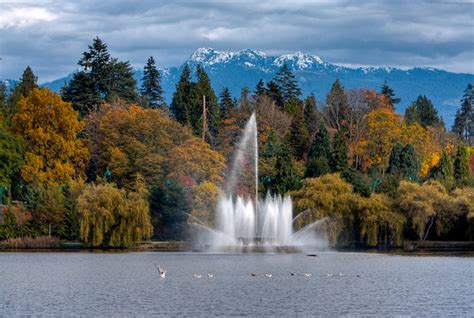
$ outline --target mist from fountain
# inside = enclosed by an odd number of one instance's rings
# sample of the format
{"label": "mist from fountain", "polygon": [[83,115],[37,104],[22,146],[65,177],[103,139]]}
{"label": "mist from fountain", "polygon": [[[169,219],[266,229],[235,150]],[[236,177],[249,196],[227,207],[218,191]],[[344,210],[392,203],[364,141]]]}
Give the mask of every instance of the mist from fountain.
{"label": "mist from fountain", "polygon": [[[307,245],[315,245],[317,239],[312,231],[320,221],[313,223],[293,234],[293,214],[291,197],[267,194],[264,199],[259,199],[258,178],[258,135],[256,117],[254,112],[245,126],[241,140],[237,146],[229,174],[224,187],[225,191],[219,197],[216,209],[216,226],[208,231],[207,235],[211,234],[211,248],[219,250],[220,248],[244,246],[278,247],[284,246]],[[251,164],[252,176],[254,180],[254,196],[237,194],[237,188],[245,171],[249,170],[249,164]],[[195,224],[199,227],[203,227],[203,224]]]}

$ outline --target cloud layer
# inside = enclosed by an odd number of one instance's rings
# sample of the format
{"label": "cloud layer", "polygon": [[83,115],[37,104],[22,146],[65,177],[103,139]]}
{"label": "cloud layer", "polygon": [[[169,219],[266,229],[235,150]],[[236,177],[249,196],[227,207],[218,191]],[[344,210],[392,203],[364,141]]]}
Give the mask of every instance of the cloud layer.
{"label": "cloud layer", "polygon": [[141,67],[150,55],[154,56],[160,66],[171,66],[181,64],[197,47],[212,47],[219,50],[239,50],[245,48],[258,49],[274,55],[298,51],[319,55],[326,61],[337,64],[353,65],[427,66],[445,69],[450,71],[474,73],[474,4],[470,1],[349,1],[250,1],[239,2],[229,1],[123,1],[64,0],[60,1],[17,1],[0,3],[0,78],[18,78],[26,65],[30,65],[43,82],[62,76],[77,68],[77,61],[96,35],[102,38],[108,45],[113,56],[130,61],[134,66]]}

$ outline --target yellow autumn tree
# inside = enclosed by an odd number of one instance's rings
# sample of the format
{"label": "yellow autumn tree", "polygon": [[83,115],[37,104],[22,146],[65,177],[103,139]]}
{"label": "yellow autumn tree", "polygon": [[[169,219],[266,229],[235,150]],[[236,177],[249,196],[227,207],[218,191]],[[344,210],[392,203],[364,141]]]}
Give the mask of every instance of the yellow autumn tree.
{"label": "yellow autumn tree", "polygon": [[78,135],[83,125],[78,119],[78,113],[74,111],[70,103],[64,102],[59,95],[46,89],[35,89],[27,96],[21,98],[18,104],[18,113],[14,116],[12,128],[17,135],[22,138],[24,147],[24,164],[21,169],[21,177],[28,182],[36,181],[40,184],[62,184],[70,178],[74,178],[83,174],[89,155],[88,149]]}
{"label": "yellow autumn tree", "polygon": [[219,153],[212,150],[208,144],[199,139],[193,137],[182,144],[172,149],[169,154],[167,164],[169,174],[167,175],[172,178],[177,178],[185,176],[191,178],[198,183],[200,183],[207,180],[216,183],[221,182],[223,178],[224,160],[223,156]]}
{"label": "yellow autumn tree", "polygon": [[387,166],[389,157],[393,143],[400,138],[401,126],[401,122],[400,115],[394,113],[393,109],[389,107],[383,107],[369,112],[367,116],[367,126],[365,138],[360,141],[361,147],[363,150],[361,155],[367,166],[376,166],[384,170]]}
{"label": "yellow autumn tree", "polygon": [[[205,181],[200,184],[193,186],[192,190],[193,198],[193,203],[192,216],[201,222],[209,226],[213,226],[214,222],[214,213],[216,206],[219,194],[219,190],[218,186],[214,183],[207,181]],[[196,220],[191,220],[189,221],[193,222]]]}

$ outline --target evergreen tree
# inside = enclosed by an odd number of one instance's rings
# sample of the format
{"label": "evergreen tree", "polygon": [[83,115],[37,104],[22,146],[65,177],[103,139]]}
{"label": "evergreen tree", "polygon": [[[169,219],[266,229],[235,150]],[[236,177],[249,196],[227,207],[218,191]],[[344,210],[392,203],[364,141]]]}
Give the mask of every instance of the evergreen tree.
{"label": "evergreen tree", "polygon": [[287,143],[283,143],[279,151],[276,156],[275,170],[276,172],[275,178],[271,181],[271,189],[275,192],[282,194],[286,193],[289,191],[297,189],[299,185],[300,181],[297,176],[293,163],[293,159],[291,153],[291,147]]}
{"label": "evergreen tree", "polygon": [[457,112],[455,118],[454,124],[452,130],[454,133],[468,142],[470,142],[470,138],[474,135],[474,110],[473,112],[474,104],[474,88],[472,84],[468,84],[461,101],[461,107]]}
{"label": "evergreen tree", "polygon": [[165,105],[163,95],[163,90],[161,86],[161,76],[159,71],[156,67],[154,57],[150,56],[147,61],[147,63],[144,68],[143,76],[142,81],[141,95],[144,100],[144,108],[153,108],[151,109],[161,108]]}
{"label": "evergreen tree", "polygon": [[317,177],[330,172],[331,170],[330,165],[332,161],[332,155],[330,141],[328,132],[326,128],[323,124],[320,124],[319,130],[316,134],[309,150],[307,163],[305,175],[307,177]]}
{"label": "evergreen tree", "polygon": [[257,97],[265,93],[266,93],[265,84],[262,78],[261,80],[260,78],[259,82],[258,82],[254,92]]}
{"label": "evergreen tree", "polygon": [[310,135],[314,135],[316,131],[318,128],[319,120],[319,114],[316,103],[316,99],[314,95],[312,94],[305,99],[304,104],[304,119],[308,130],[310,134]]}
{"label": "evergreen tree", "polygon": [[349,112],[349,106],[347,101],[347,97],[344,91],[344,88],[341,84],[338,79],[333,83],[330,93],[327,96],[326,105],[324,109],[324,114],[329,127],[339,130],[342,129],[347,129]]}
{"label": "evergreen tree", "polygon": [[389,103],[389,105],[393,108],[395,108],[395,104],[396,104],[400,103],[401,99],[399,98],[395,98],[395,94],[393,89],[387,84],[387,82],[386,80],[382,86],[381,91],[381,92],[387,99]]}
{"label": "evergreen tree", "polygon": [[292,152],[294,157],[298,160],[302,159],[308,150],[309,143],[310,139],[310,136],[307,129],[301,114],[298,114],[293,117],[289,138],[289,142],[292,146]]}
{"label": "evergreen tree", "polygon": [[453,161],[449,154],[444,150],[440,159],[437,165],[432,168],[429,173],[429,177],[435,179],[439,181],[449,188],[453,185],[454,182]]}
{"label": "evergreen tree", "polygon": [[38,88],[38,87],[37,83],[38,79],[34,74],[30,66],[27,66],[23,73],[19,83],[18,86],[19,92],[20,92],[22,96],[26,97],[34,88]]}
{"label": "evergreen tree", "polygon": [[6,115],[7,107],[8,94],[8,90],[6,84],[2,81],[0,81],[0,115]]}
{"label": "evergreen tree", "polygon": [[267,85],[266,94],[271,98],[272,98],[276,105],[281,108],[283,107],[284,103],[281,89],[280,88],[276,83],[275,81],[271,80],[267,83]]}
{"label": "evergreen tree", "polygon": [[120,98],[128,102],[136,102],[138,98],[136,88],[136,82],[133,76],[133,69],[128,61],[119,61],[116,59],[112,59],[110,66],[110,76],[108,86],[107,100],[112,101],[116,98]]}
{"label": "evergreen tree", "polygon": [[416,152],[411,144],[407,144],[404,148],[400,156],[401,166],[401,171],[402,175],[403,175],[411,180],[416,180],[418,177],[420,169],[420,164]]}
{"label": "evergreen tree", "polygon": [[193,115],[193,125],[194,129],[197,134],[201,134],[202,126],[202,111],[203,107],[202,102],[202,96],[206,96],[207,122],[208,132],[213,136],[216,132],[220,124],[221,115],[219,107],[216,96],[212,88],[210,80],[208,75],[202,66],[198,64],[197,69],[197,76],[198,80],[195,86],[198,100],[196,101],[194,105],[198,105],[199,108],[194,108]]}
{"label": "evergreen tree", "polygon": [[294,98],[298,99],[301,94],[301,90],[299,87],[294,75],[289,68],[287,64],[283,64],[280,69],[277,73],[274,79],[275,84],[277,85],[281,92],[282,100],[283,104]]}
{"label": "evergreen tree", "polygon": [[333,141],[332,150],[332,160],[331,165],[333,171],[344,171],[348,169],[348,158],[347,156],[348,148],[346,140],[346,136],[343,130],[339,130],[336,134]]}
{"label": "evergreen tree", "polygon": [[190,124],[191,118],[191,108],[196,105],[192,105],[196,98],[194,92],[194,85],[191,81],[190,77],[191,75],[191,71],[187,63],[183,69],[179,80],[176,85],[176,89],[173,94],[173,98],[170,107],[173,114],[176,120],[182,124]]}
{"label": "evergreen tree", "polygon": [[424,127],[431,126],[442,126],[443,124],[442,119],[438,116],[438,112],[429,99],[425,96],[420,95],[415,102],[414,102],[406,109],[405,116],[405,120],[409,123],[418,123]]}
{"label": "evergreen tree", "polygon": [[110,79],[109,81],[111,70],[110,66],[111,58],[107,46],[99,37],[95,37],[93,41],[92,45],[88,45],[89,51],[83,52],[82,58],[79,60],[78,64],[83,67],[84,71],[88,72],[90,78],[94,84],[95,90],[99,93],[101,97],[106,97],[109,92],[110,88]]}
{"label": "evergreen tree", "polygon": [[391,151],[389,161],[389,165],[387,169],[387,173],[397,176],[405,177],[415,181],[418,177],[420,168],[420,164],[415,151],[412,145],[408,144],[404,147],[399,143],[394,145]]}
{"label": "evergreen tree", "polygon": [[459,145],[456,151],[454,163],[454,175],[455,181],[457,185],[467,185],[470,179],[469,156],[467,147],[464,145]]}
{"label": "evergreen tree", "polygon": [[235,106],[234,101],[228,88],[224,87],[219,96],[219,107],[221,112],[223,116],[223,118],[226,118],[229,111],[235,108]]}
{"label": "evergreen tree", "polygon": [[62,99],[72,103],[74,110],[78,111],[81,117],[85,117],[88,113],[98,108],[100,104],[101,100],[93,82],[89,75],[83,71],[79,71],[74,74],[73,77],[67,86],[62,89],[61,94]]}

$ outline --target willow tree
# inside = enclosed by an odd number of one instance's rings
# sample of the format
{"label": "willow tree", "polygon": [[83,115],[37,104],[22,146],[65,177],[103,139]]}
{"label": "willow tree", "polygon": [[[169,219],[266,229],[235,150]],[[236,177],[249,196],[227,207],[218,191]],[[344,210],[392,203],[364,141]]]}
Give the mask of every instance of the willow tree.
{"label": "willow tree", "polygon": [[152,229],[149,212],[149,206],[147,198],[148,192],[142,180],[138,179],[136,183],[136,191],[127,193],[124,189],[118,189],[115,185],[108,183],[95,185],[91,184],[86,187],[83,193],[78,199],[78,207],[80,219],[80,237],[87,244],[94,247],[106,245],[107,246],[126,247],[131,245],[144,239],[148,239],[151,235]]}

